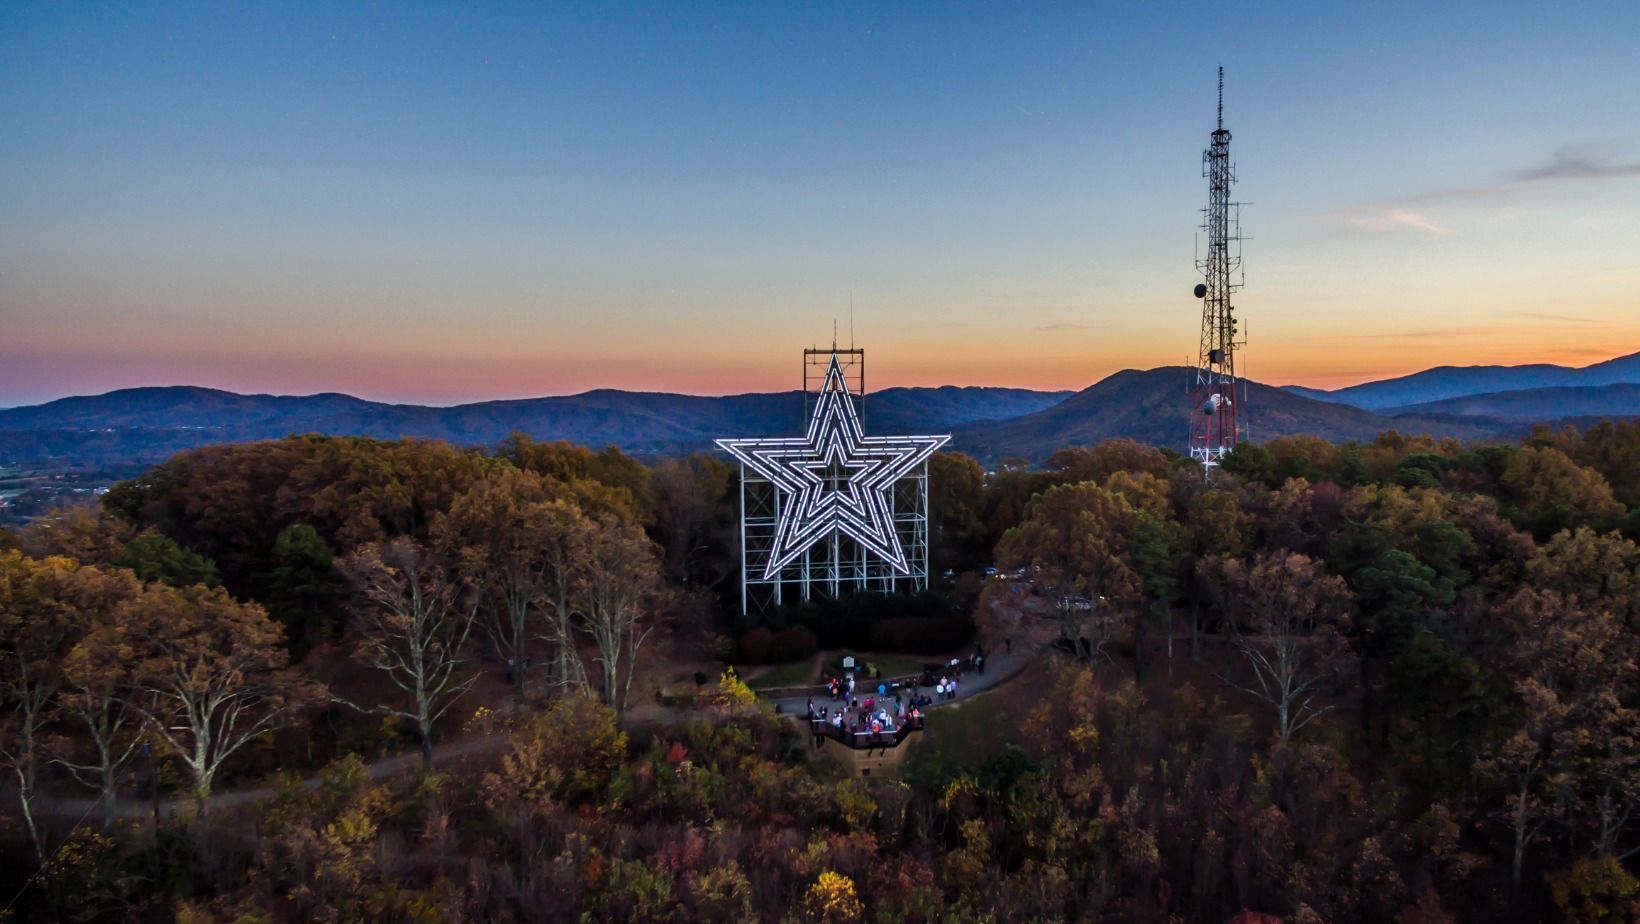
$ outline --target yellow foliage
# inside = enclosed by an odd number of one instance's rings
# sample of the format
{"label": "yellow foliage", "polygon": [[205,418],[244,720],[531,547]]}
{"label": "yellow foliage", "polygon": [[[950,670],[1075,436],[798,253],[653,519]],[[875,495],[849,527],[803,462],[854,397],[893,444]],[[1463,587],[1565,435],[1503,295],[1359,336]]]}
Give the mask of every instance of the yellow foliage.
{"label": "yellow foliage", "polygon": [[729,667],[724,670],[718,682],[718,689],[726,706],[732,710],[754,708],[757,703],[757,694],[741,680],[733,668]]}
{"label": "yellow foliage", "polygon": [[804,900],[804,914],[806,920],[823,924],[839,924],[858,920],[865,910],[858,896],[853,880],[846,876],[832,871],[821,872],[817,880],[809,889]]}
{"label": "yellow foliage", "polygon": [[940,799],[940,805],[943,810],[949,811],[958,800],[965,796],[971,798],[978,795],[978,787],[970,776],[963,774],[952,779],[947,785]]}

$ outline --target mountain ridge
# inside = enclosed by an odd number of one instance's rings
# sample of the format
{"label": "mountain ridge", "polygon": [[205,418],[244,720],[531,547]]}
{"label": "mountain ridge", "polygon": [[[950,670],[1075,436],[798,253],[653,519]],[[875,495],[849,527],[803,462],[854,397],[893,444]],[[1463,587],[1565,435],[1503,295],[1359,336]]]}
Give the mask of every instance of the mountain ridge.
{"label": "mountain ridge", "polygon": [[1404,375],[1331,390],[1316,389],[1303,386],[1283,386],[1284,390],[1314,399],[1381,411],[1476,395],[1554,387],[1589,387],[1613,384],[1640,384],[1640,351],[1582,367],[1573,367],[1548,364],[1455,366],[1443,365]]}
{"label": "mountain ridge", "polygon": [[1450,414],[1524,420],[1538,420],[1550,417],[1570,417],[1629,416],[1640,414],[1640,383],[1622,382],[1595,386],[1562,386],[1513,390],[1450,398],[1384,410],[1385,414]]}
{"label": "mountain ridge", "polygon": [[[1040,463],[1057,448],[1074,445],[1093,445],[1105,439],[1123,437],[1184,450],[1186,421],[1195,408],[1189,387],[1193,370],[1183,365],[1146,370],[1129,369],[1116,372],[1050,408],[1001,422],[976,422],[955,428],[953,446],[987,461],[1013,456]],[[1347,405],[1312,399],[1277,386],[1246,382],[1250,439],[1260,441],[1279,436],[1306,434],[1337,441],[1369,441],[1382,432],[1430,433],[1462,439],[1487,439],[1517,427],[1519,422],[1453,415],[1443,417],[1417,414],[1390,416]]]}
{"label": "mountain ridge", "polygon": [[[565,439],[594,446],[615,445],[632,452],[676,452],[710,448],[712,439],[725,436],[787,435],[802,431],[802,392],[749,393],[717,397],[601,389],[569,396],[496,400],[444,407],[376,402],[331,392],[308,396],[250,395],[193,386],[157,386],[65,398],[43,404],[0,411],[0,460],[25,461],[79,456],[88,461],[155,461],[192,446],[315,433],[383,438],[416,437],[439,439],[462,445],[492,445],[516,431],[538,439]],[[945,431],[958,424],[1015,416],[1048,407],[1072,393],[980,386],[892,387],[868,394],[860,405],[868,426],[886,430]]]}
{"label": "mountain ridge", "polygon": [[[492,446],[515,431],[543,441],[561,439],[596,447],[612,445],[634,454],[669,455],[711,449],[715,437],[795,435],[803,426],[803,395],[799,390],[717,396],[597,389],[575,395],[493,400],[445,407],[377,402],[331,391],[304,396],[237,393],[198,386],[150,386],[0,410],[0,463],[149,465],[190,447],[311,433],[391,439],[403,437],[438,439],[465,446]],[[1191,404],[1189,367],[1120,370],[1077,392],[1049,392],[982,386],[896,387],[869,394],[860,406],[868,432],[952,432],[954,448],[988,461],[1017,456],[1040,462],[1055,449],[1122,436],[1183,451]],[[1582,421],[1640,414],[1640,383],[1508,390],[1370,409],[1339,401],[1334,393],[1246,382],[1248,438],[1256,441],[1304,433],[1338,441],[1368,441],[1388,430],[1470,440],[1519,438],[1532,424]],[[1640,354],[1588,367],[1600,375],[1627,375],[1625,360],[1640,370]],[[1506,369],[1563,370],[1544,364]]]}

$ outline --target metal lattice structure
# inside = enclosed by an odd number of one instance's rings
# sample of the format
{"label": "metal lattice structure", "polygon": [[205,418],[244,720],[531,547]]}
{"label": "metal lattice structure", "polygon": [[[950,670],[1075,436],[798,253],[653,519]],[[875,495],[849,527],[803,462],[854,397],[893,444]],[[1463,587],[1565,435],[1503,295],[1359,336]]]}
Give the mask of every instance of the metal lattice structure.
{"label": "metal lattice structure", "polygon": [[1218,80],[1218,123],[1203,154],[1203,175],[1209,179],[1209,200],[1202,227],[1207,237],[1207,255],[1197,260],[1197,268],[1204,273],[1204,283],[1196,285],[1195,295],[1203,301],[1199,356],[1195,367],[1189,453],[1210,471],[1245,433],[1240,411],[1245,395],[1245,384],[1237,377],[1235,351],[1245,344],[1239,340],[1230,295],[1241,288],[1239,205],[1228,198],[1236,175],[1228,153],[1231,134],[1223,125],[1223,67]]}
{"label": "metal lattice structure", "polygon": [[[865,437],[854,395],[863,391],[863,350],[804,351],[805,409],[809,422],[804,436],[717,440],[717,445],[740,461],[740,521],[743,613],[760,613],[776,606],[867,591],[887,594],[925,589],[928,585],[929,529],[928,458],[948,441],[950,436]],[[812,371],[815,356],[828,356],[816,388]],[[856,379],[855,394],[849,389],[849,377]]]}

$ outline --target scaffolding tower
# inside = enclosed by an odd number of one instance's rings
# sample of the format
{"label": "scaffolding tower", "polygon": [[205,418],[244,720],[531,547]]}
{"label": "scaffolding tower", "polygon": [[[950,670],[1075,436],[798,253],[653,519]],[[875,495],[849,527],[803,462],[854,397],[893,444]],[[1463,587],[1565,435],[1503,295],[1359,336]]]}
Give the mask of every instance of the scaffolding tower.
{"label": "scaffolding tower", "polygon": [[[803,350],[803,410],[810,429],[807,437],[717,441],[740,461],[740,558],[742,569],[742,614],[758,615],[779,606],[866,592],[889,594],[918,592],[928,587],[929,549],[928,456],[948,440],[947,436],[903,437],[862,437],[860,426],[864,389],[864,350],[831,348]],[[829,452],[824,435],[816,436],[821,414],[843,415],[842,428],[854,435]],[[893,538],[861,528],[856,505],[881,512],[881,530],[891,530]],[[807,481],[808,493],[795,493],[787,477],[792,467]],[[793,532],[803,534],[801,552],[788,554]]]}

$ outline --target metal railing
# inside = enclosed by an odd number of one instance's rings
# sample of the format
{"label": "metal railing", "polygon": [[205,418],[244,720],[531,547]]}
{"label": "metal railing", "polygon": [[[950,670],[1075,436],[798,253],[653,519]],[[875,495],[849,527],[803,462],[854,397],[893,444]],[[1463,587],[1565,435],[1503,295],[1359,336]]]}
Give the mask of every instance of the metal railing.
{"label": "metal railing", "polygon": [[833,725],[829,720],[818,718],[808,719],[812,733],[816,738],[828,738],[851,748],[867,750],[893,748],[903,742],[911,733],[924,730],[926,717],[904,718],[901,724],[892,730],[872,731],[858,731]]}

